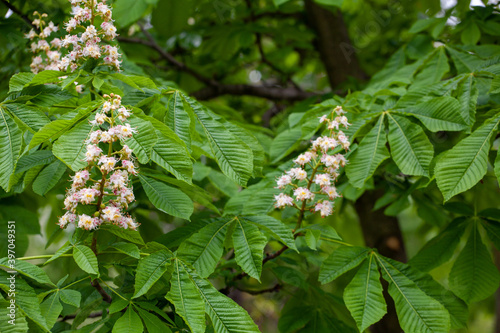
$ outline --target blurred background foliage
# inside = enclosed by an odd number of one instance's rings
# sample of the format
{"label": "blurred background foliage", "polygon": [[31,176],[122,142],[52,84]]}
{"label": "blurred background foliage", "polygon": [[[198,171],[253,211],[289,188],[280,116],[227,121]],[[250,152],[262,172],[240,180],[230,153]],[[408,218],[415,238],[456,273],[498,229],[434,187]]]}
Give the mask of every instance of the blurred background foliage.
{"label": "blurred background foliage", "polygon": [[[499,54],[500,18],[496,2],[459,0],[453,1],[311,0],[114,0],[113,5],[126,72],[151,76],[158,85],[178,87],[209,106],[215,112],[252,130],[266,152],[265,179],[257,178],[250,181],[256,184],[247,200],[272,199],[272,177],[280,174],[282,158],[307,147],[307,138],[280,156],[273,145],[273,138],[292,127],[293,114],[302,115],[316,102],[363,89],[374,75],[381,70],[398,50],[404,51],[403,61],[409,63],[420,60],[442,44],[474,49],[486,58]],[[488,177],[473,190],[461,195],[459,200],[443,206],[441,194],[435,185],[410,197],[407,193],[412,184],[402,178],[394,163],[388,165],[360,191],[345,182],[342,186],[345,201],[338,213],[321,223],[332,226],[351,244],[371,246],[360,222],[367,219],[399,227],[392,256],[405,262],[455,217],[462,216],[469,205],[477,210],[499,206],[498,185],[494,177]],[[294,299],[305,303],[308,310],[320,306],[325,312],[334,305],[338,316],[349,318],[349,313],[337,308],[343,289],[350,279],[347,275],[322,288],[317,284],[317,268],[311,264],[320,262],[323,254],[311,252],[306,262],[293,254],[281,258],[288,266],[271,266],[263,273],[262,284],[269,285],[280,278],[292,288],[255,296],[235,290],[230,295],[248,310],[263,332],[276,332],[280,312],[294,306]],[[55,233],[57,216],[61,214],[63,193],[67,184],[63,181],[42,197],[29,190],[14,197],[1,192],[0,211],[1,221],[16,220],[18,227],[17,245],[19,256],[55,252],[69,235]],[[30,55],[24,34],[29,31],[33,11],[45,12],[57,24],[61,25],[70,10],[68,0],[1,0],[0,8],[0,99],[6,97],[10,76],[21,71],[29,71]],[[172,244],[177,234],[165,234],[187,223],[154,209],[143,192],[138,191],[138,205],[132,209],[142,223],[140,231],[145,241],[154,240]],[[215,206],[228,212],[244,209],[235,199],[226,205],[241,189],[215,168],[195,163],[194,181],[211,195]],[[468,332],[494,332],[498,303],[494,295],[471,306]],[[446,132],[430,134],[437,151],[449,148],[459,140],[459,135]],[[49,273],[54,281],[77,269],[72,259],[60,259]],[[431,271],[434,277],[446,285],[451,262]],[[210,216],[210,211],[199,209],[191,220]],[[259,287],[249,282],[238,289],[244,290]],[[287,211],[275,213],[286,221]],[[6,242],[0,243],[4,254]],[[316,297],[328,293],[329,297]]]}

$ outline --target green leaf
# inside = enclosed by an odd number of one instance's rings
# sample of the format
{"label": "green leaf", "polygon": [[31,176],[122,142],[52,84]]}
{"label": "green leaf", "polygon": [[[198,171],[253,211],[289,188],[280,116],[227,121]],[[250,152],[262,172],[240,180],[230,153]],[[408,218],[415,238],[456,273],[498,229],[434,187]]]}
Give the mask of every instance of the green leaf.
{"label": "green leaf", "polygon": [[379,165],[386,159],[390,157],[389,153],[386,146],[387,139],[385,131],[384,120],[384,115],[382,115],[376,124],[362,140],[357,150],[356,149],[350,158],[350,162],[346,167],[346,172],[351,184],[352,185],[357,188],[361,188],[369,177],[371,177]]}
{"label": "green leaf", "polygon": [[121,242],[117,242],[119,243],[115,243],[110,246],[111,247],[127,255],[137,259],[140,259],[140,253],[139,249],[136,244]]}
{"label": "green leaf", "polygon": [[0,150],[0,185],[7,193],[10,189],[10,177],[14,172],[16,164],[22,148],[22,133],[13,119],[6,113],[2,107],[0,107],[0,147],[2,147]]}
{"label": "green leaf", "polygon": [[180,92],[176,90],[170,97],[167,106],[168,106],[164,121],[169,127],[186,145],[190,150],[191,146],[191,138],[190,131],[192,126],[194,125],[190,116],[186,111],[184,107],[184,103]]}
{"label": "green leaf", "polygon": [[269,153],[271,159],[273,163],[278,161],[289,154],[297,148],[300,144],[299,139],[302,139],[302,130],[300,126],[285,130],[277,135],[272,142]]}
{"label": "green leaf", "polygon": [[239,332],[252,333],[252,332],[259,333],[260,331],[251,318],[248,313],[232,300],[226,296],[222,294],[208,281],[199,277],[194,270],[178,259],[178,261],[180,266],[182,266],[197,289],[205,305],[205,311],[211,319],[215,332],[220,333],[235,333]]}
{"label": "green leaf", "polygon": [[23,104],[13,103],[8,104],[4,104],[4,107],[19,121],[25,126],[33,133],[35,133],[51,121],[49,119],[45,114],[45,113],[35,106],[31,106]]}
{"label": "green leaf", "polygon": [[111,314],[116,313],[124,309],[132,303],[128,300],[117,297],[116,299],[113,299],[111,304],[108,310],[109,310],[109,314]]}
{"label": "green leaf", "polygon": [[60,81],[59,77],[64,76],[67,74],[61,71],[51,70],[44,70],[44,71],[37,73],[27,85],[31,86],[32,85],[37,85],[49,83],[56,83]]}
{"label": "green leaf", "polygon": [[40,305],[41,312],[46,321],[48,328],[52,328],[56,322],[63,309],[63,307],[60,302],[59,297],[59,291],[55,291],[57,292],[52,293],[48,298],[43,301]]}
{"label": "green leaf", "polygon": [[85,159],[86,148],[88,144],[87,140],[89,139],[91,133],[99,128],[99,125],[92,125],[85,121],[83,121],[64,134],[53,144],[53,154],[66,164],[69,168],[75,172],[87,166]]}
{"label": "green leaf", "polygon": [[[55,286],[50,279],[44,270],[35,265],[28,262],[16,259],[13,270],[14,270],[25,276],[38,282],[42,284],[47,284],[51,285],[55,287]],[[0,267],[3,267],[9,270],[11,270],[7,257],[0,259]]]}
{"label": "green leaf", "polygon": [[181,191],[162,182],[157,181],[140,174],[139,175],[140,181],[148,197],[153,205],[160,210],[168,214],[189,220],[190,217],[193,212],[193,203],[189,197]]}
{"label": "green leaf", "polygon": [[420,250],[409,262],[409,264],[423,271],[429,271],[436,267],[437,267],[446,262],[450,259],[459,243],[461,238],[465,231],[466,223],[464,223],[467,218],[463,217],[454,220],[439,234],[424,245]]}
{"label": "green leaf", "polygon": [[60,256],[64,254],[73,248],[73,247],[68,240],[61,248],[57,250],[55,254],[44,263],[44,265],[45,265],[60,257]]}
{"label": "green leaf", "polygon": [[406,332],[439,333],[437,332],[448,333],[450,328],[450,317],[443,305],[418,288],[414,282],[403,274],[387,260],[381,256],[376,255],[381,268],[383,277],[389,284],[389,293],[394,301],[399,321],[402,329]]}
{"label": "green leaf", "polygon": [[235,228],[232,236],[235,254],[235,259],[238,265],[249,275],[259,281],[262,270],[263,251],[265,246],[267,243],[267,238],[263,236],[257,227],[252,224],[243,222],[237,218],[235,222]]}
{"label": "green leaf", "polygon": [[461,141],[451,149],[444,153],[436,164],[435,173],[437,184],[444,197],[445,202],[454,196],[469,189],[479,182],[487,172],[488,158],[492,138],[496,132],[500,119],[500,114],[494,117],[489,119],[469,136]]}
{"label": "green leaf", "polygon": [[307,229],[305,232],[305,241],[308,247],[313,250],[317,250],[321,235],[321,230],[315,230]]}
{"label": "green leaf", "polygon": [[363,333],[368,327],[377,322],[384,316],[387,311],[387,307],[384,299],[382,286],[376,260],[373,253],[363,262],[354,277],[344,290],[344,299],[346,306],[355,320],[358,328]]}
{"label": "green leaf", "polygon": [[476,45],[479,40],[481,36],[481,33],[478,26],[477,25],[474,21],[469,21],[470,23],[466,25],[466,26],[462,31],[461,36],[461,40],[463,44],[468,45]]}
{"label": "green leaf", "polygon": [[232,223],[234,219],[224,218],[214,219],[213,222],[200,229],[199,231],[195,233],[182,243],[177,251],[178,256],[195,267],[196,271],[203,277],[207,277],[214,271],[217,264],[222,255],[224,243],[228,226]]}
{"label": "green leaf", "polygon": [[389,125],[389,133],[388,138],[391,149],[392,156],[402,173],[409,175],[422,176],[429,177],[429,167],[434,154],[433,146],[424,132],[421,127],[413,123],[406,118],[388,113]]}
{"label": "green leaf", "polygon": [[415,76],[415,82],[411,88],[430,85],[434,83],[439,82],[446,73],[449,72],[450,68],[448,64],[448,59],[444,47],[439,47],[433,51],[423,64],[423,70]]}
{"label": "green leaf", "polygon": [[282,242],[283,244],[298,252],[293,235],[291,231],[284,223],[279,220],[267,215],[263,215],[255,216],[247,215],[249,216],[242,216],[241,218],[246,221],[253,223],[260,228],[261,228],[266,232],[270,234],[276,239]]}
{"label": "green leaf", "polygon": [[24,86],[30,82],[36,74],[29,72],[21,72],[12,76],[9,82],[9,94],[13,92],[20,91],[24,88]]}
{"label": "green leaf", "polygon": [[319,281],[323,284],[330,282],[346,272],[355,268],[369,255],[371,250],[367,248],[352,246],[354,247],[342,246],[332,252],[329,257],[324,260],[321,266],[319,276]]}
{"label": "green leaf", "polygon": [[84,271],[90,274],[99,275],[99,270],[97,258],[90,248],[84,245],[76,245],[73,249],[73,257],[78,266]]}
{"label": "green leaf", "polygon": [[151,158],[151,154],[153,147],[158,142],[158,138],[155,132],[155,129],[152,124],[148,121],[132,115],[128,120],[132,128],[136,129],[138,131],[132,137],[125,140],[124,143],[130,147],[133,151],[135,155],[140,163],[144,164],[148,163]]}
{"label": "green leaf", "polygon": [[450,47],[445,46],[447,51],[451,56],[459,74],[464,73],[472,73],[477,68],[484,64],[484,60],[477,56],[466,52],[459,51]]}
{"label": "green leaf", "polygon": [[167,270],[171,262],[172,257],[172,253],[167,250],[160,250],[149,255],[141,259],[138,264],[136,272],[135,285],[135,292],[133,298],[139,297],[145,294],[153,285]]}
{"label": "green leaf", "polygon": [[139,307],[135,307],[135,308],[139,315],[142,319],[147,329],[148,333],[171,333],[171,332],[170,328],[166,325],[166,323],[161,320],[156,316],[144,310]]}
{"label": "green leaf", "polygon": [[60,119],[53,121],[49,123],[43,127],[35,134],[31,140],[29,145],[29,149],[33,148],[42,143],[52,139],[56,139],[69,130],[74,125],[88,117],[89,114],[96,109],[101,103],[97,101],[94,101],[87,103],[80,106],[70,115],[75,114],[74,118],[68,119]]}
{"label": "green leaf", "polygon": [[[39,301],[36,294],[34,289],[25,281],[17,276],[16,281],[16,297],[15,295],[16,304],[21,310],[24,314],[34,322],[41,328],[46,332],[49,332],[45,318],[41,312]],[[6,279],[2,275],[2,280]],[[4,281],[0,281],[1,284]]]}
{"label": "green leaf", "polygon": [[59,160],[55,160],[55,161],[45,167],[38,175],[34,181],[32,187],[34,192],[42,196],[43,196],[55,186],[63,176],[67,169],[66,165]]}
{"label": "green leaf", "polygon": [[252,176],[253,170],[253,154],[251,149],[233,133],[223,126],[218,120],[219,117],[211,112],[188,96],[182,95],[191,107],[190,109],[194,114],[196,118],[201,125],[204,131],[216,161],[224,174],[235,181],[240,185],[245,186],[248,180]]}
{"label": "green leaf", "polygon": [[148,4],[143,0],[117,0],[113,5],[113,17],[116,21],[116,25],[121,28],[125,27],[137,20],[141,17],[148,7]]}
{"label": "green leaf", "polygon": [[189,152],[185,144],[179,138],[169,127],[152,117],[147,117],[153,124],[156,130],[156,134],[158,138],[158,143],[153,148],[151,159],[157,164],[173,174],[177,179],[182,180],[190,184],[192,183],[193,166]]}
{"label": "green leaf", "polygon": [[488,220],[482,219],[481,222],[488,235],[488,237],[497,249],[500,249],[500,224],[498,221]]}
{"label": "green leaf", "polygon": [[60,289],[60,297],[61,301],[65,303],[76,307],[79,308],[81,303],[81,293],[75,290],[67,289]]}
{"label": "green leaf", "polygon": [[30,154],[21,156],[16,166],[15,173],[21,173],[30,169],[35,166],[44,165],[52,162],[55,158],[51,150],[37,150]]}
{"label": "green leaf", "polygon": [[498,287],[500,282],[500,274],[494,264],[488,250],[481,239],[477,225],[475,225],[464,248],[456,260],[450,272],[449,281],[450,289],[468,303],[480,301],[493,294]]}
{"label": "green leaf", "polygon": [[461,107],[460,111],[463,119],[464,119],[466,124],[470,126],[474,124],[475,120],[476,108],[477,100],[478,102],[479,91],[477,87],[475,75],[470,74],[465,77],[458,85],[456,94]]}
{"label": "green leaf", "polygon": [[205,332],[205,305],[196,285],[187,270],[180,260],[175,259],[173,264],[174,266],[174,271],[170,281],[171,285],[171,289],[165,297],[175,306],[176,314],[182,317],[192,331],[194,333],[201,333]]}
{"label": "green leaf", "polygon": [[459,131],[469,128],[463,118],[460,110],[462,109],[461,104],[454,98],[447,96],[437,97],[404,110],[409,114],[417,118],[432,132],[445,131]]}
{"label": "green leaf", "polygon": [[116,322],[113,327],[112,333],[143,333],[144,329],[142,322],[138,314],[130,306],[126,311]]}

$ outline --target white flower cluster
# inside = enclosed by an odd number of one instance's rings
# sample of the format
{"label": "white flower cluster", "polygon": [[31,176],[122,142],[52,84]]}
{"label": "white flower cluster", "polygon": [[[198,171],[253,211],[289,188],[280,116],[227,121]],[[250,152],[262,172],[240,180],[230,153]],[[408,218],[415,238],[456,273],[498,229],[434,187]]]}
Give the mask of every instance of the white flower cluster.
{"label": "white flower cluster", "polygon": [[[121,61],[120,59],[121,55],[118,51],[118,47],[107,44],[101,43],[103,38],[109,42],[113,41],[117,36],[117,30],[113,23],[111,8],[106,4],[106,0],[69,0],[73,6],[71,19],[65,23],[65,29],[68,34],[61,38],[55,38],[49,43],[44,39],[49,36],[51,32],[59,30],[51,21],[44,29],[43,27],[44,23],[43,19],[47,14],[39,15],[36,11],[34,15],[39,17],[33,22],[42,32],[38,35],[33,29],[25,36],[32,40],[37,37],[41,39],[37,43],[33,42],[31,48],[34,53],[45,51],[47,55],[45,59],[40,56],[34,57],[32,65],[32,71],[36,73],[42,70],[46,69],[66,71],[69,69],[73,72],[86,60],[90,58],[101,59],[103,64],[108,65],[119,70]],[[95,19],[103,22],[97,28],[94,24]],[[67,49],[66,53],[63,57],[60,51],[61,47]],[[53,51],[51,47],[57,48],[57,51]]]}
{"label": "white flower cluster", "polygon": [[[129,204],[135,200],[132,186],[130,182],[130,175],[137,175],[137,170],[132,155],[133,151],[126,145],[122,143],[122,149],[113,152],[113,142],[124,140],[133,136],[136,131],[126,122],[131,112],[121,105],[121,96],[112,94],[103,96],[105,100],[100,111],[96,113],[94,119],[90,123],[99,128],[88,136],[85,160],[88,164],[86,168],[75,173],[72,179],[72,186],[68,189],[64,203],[66,212],[59,220],[59,225],[62,229],[69,223],[77,223],[77,227],[89,230],[97,229],[103,222],[112,223],[124,228],[136,229],[138,224],[133,218],[123,213],[123,210],[127,209]],[[96,213],[92,216],[84,214],[77,214],[78,205],[94,205]],[[98,180],[91,179],[92,173],[102,179]],[[107,149],[107,155],[103,151]]]}
{"label": "white flower cluster", "polygon": [[[277,187],[285,192],[275,196],[275,208],[281,208],[288,206],[292,206],[302,210],[307,209],[314,211],[319,211],[322,217],[331,215],[333,211],[333,200],[341,196],[338,192],[334,184],[339,175],[339,169],[348,163],[344,155],[339,153],[333,155],[328,153],[340,146],[341,148],[348,152],[350,144],[349,139],[339,128],[341,127],[348,128],[349,124],[344,111],[341,106],[337,106],[332,112],[330,116],[325,115],[320,118],[319,122],[322,123],[326,122],[330,132],[330,136],[321,136],[314,140],[310,149],[306,152],[298,156],[294,161],[296,166],[286,171],[282,176],[277,179]],[[293,201],[302,202],[302,207],[300,207]],[[318,200],[314,201],[315,198],[319,198]]]}
{"label": "white flower cluster", "polygon": [[29,33],[24,36],[31,40],[31,50],[34,55],[32,58],[32,62],[30,66],[33,73],[37,73],[44,70],[59,70],[59,63],[61,56],[61,41],[59,38],[55,38],[49,43],[46,39],[54,32],[56,32],[60,29],[51,21],[47,24],[44,19],[48,14],[41,14],[36,11],[35,10],[34,15],[36,17],[32,23],[41,31],[38,35],[34,29],[31,29]]}

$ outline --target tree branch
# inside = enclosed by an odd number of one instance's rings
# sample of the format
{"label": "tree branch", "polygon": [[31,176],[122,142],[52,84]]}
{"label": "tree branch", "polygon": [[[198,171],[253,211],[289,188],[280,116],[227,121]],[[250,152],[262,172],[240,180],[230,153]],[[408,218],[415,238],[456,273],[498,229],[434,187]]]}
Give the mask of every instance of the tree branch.
{"label": "tree branch", "polygon": [[270,288],[265,289],[261,290],[247,290],[239,288],[236,288],[239,290],[246,293],[253,295],[257,295],[270,292],[279,292],[282,286],[281,284],[277,283],[277,284]]}
{"label": "tree branch", "polygon": [[157,51],[160,56],[172,65],[178,70],[189,74],[201,82],[206,84],[207,86],[191,94],[199,100],[206,100],[227,94],[239,96],[244,95],[259,97],[274,100],[281,100],[298,101],[319,95],[314,93],[302,91],[295,88],[269,87],[245,84],[222,84],[199,73],[178,60],[169,53],[159,46],[151,35],[146,29],[142,28],[142,30],[147,39],[122,37],[117,37],[120,42],[141,44],[149,47]]}
{"label": "tree branch", "polygon": [[34,29],[36,30],[37,29],[36,27],[28,17],[28,16],[23,14],[20,10],[15,7],[6,0],[0,0],[5,6],[21,18],[29,25]]}

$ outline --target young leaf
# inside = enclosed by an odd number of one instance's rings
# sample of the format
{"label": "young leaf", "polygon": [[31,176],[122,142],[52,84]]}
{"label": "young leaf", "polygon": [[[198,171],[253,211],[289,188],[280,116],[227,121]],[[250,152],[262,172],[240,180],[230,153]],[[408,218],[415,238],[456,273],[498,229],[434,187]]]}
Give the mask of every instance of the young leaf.
{"label": "young leaf", "polygon": [[321,266],[319,276],[319,281],[323,284],[330,282],[346,272],[356,267],[369,255],[370,249],[361,247],[357,247],[341,246],[332,252],[332,253],[328,258],[324,260]]}
{"label": "young leaf", "polygon": [[469,136],[461,141],[451,149],[444,153],[437,163],[435,173],[437,184],[443,194],[445,202],[454,196],[469,189],[482,179],[487,170],[488,158],[488,154],[491,144],[491,139],[496,131],[500,120],[500,114],[489,119]]}
{"label": "young leaf", "polygon": [[65,303],[76,307],[79,308],[81,303],[81,294],[79,291],[68,289],[61,289],[60,292],[60,297],[61,301]]}
{"label": "young leaf", "polygon": [[124,309],[131,304],[129,300],[124,299],[117,297],[118,298],[114,299],[109,307],[109,314],[117,313],[118,312]]}
{"label": "young leaf", "polygon": [[394,301],[399,321],[402,328],[405,332],[445,333],[449,332],[450,326],[450,317],[443,305],[418,288],[416,284],[402,273],[387,260],[378,255],[376,256],[381,268],[383,277],[389,284],[389,293]]}
{"label": "young leaf", "polygon": [[164,250],[159,251],[155,252],[144,258],[139,261],[136,272],[135,285],[135,292],[133,298],[139,297],[145,294],[153,285],[166,271],[171,262],[172,255],[170,251]]}
{"label": "young leaf", "polygon": [[346,167],[346,173],[349,179],[351,185],[357,188],[361,188],[369,177],[371,177],[379,165],[386,159],[390,157],[389,153],[386,146],[387,139],[385,131],[384,120],[384,115],[382,115],[376,124],[362,140],[357,150],[350,156],[350,162]]}
{"label": "young leaf", "polygon": [[494,264],[486,246],[484,245],[476,225],[471,232],[466,245],[455,262],[450,272],[449,281],[450,289],[468,303],[480,301],[493,294],[498,287],[500,282],[500,274]]}
{"label": "young leaf", "polygon": [[372,253],[361,265],[354,277],[344,290],[344,299],[346,306],[355,320],[358,328],[363,333],[368,327],[377,322],[384,316],[387,311],[387,307],[384,298],[382,285],[380,281],[380,274],[378,270],[376,259]]}
{"label": "young leaf", "polygon": [[144,331],[144,327],[140,318],[134,310],[130,306],[126,311],[116,322],[113,327],[112,333],[141,333]]}
{"label": "young leaf", "polygon": [[140,174],[139,175],[140,181],[148,197],[153,205],[160,210],[168,214],[189,220],[190,217],[193,212],[193,203],[189,197],[181,191],[162,182],[157,181]]}
{"label": "young leaf", "polygon": [[315,230],[307,229],[305,232],[305,240],[308,247],[313,250],[317,250],[321,235],[321,230]]}
{"label": "young leaf", "polygon": [[63,307],[60,302],[59,297],[59,291],[55,291],[57,292],[52,293],[48,298],[43,301],[40,305],[41,312],[46,321],[48,327],[52,328],[56,322],[63,309]]}
{"label": "young leaf", "polygon": [[257,227],[252,224],[243,222],[236,218],[235,225],[235,229],[232,236],[235,254],[235,259],[239,266],[248,274],[259,281],[262,270],[263,250],[267,242],[267,238],[263,236]]}
{"label": "young leaf", "polygon": [[0,147],[2,147],[0,150],[0,185],[7,193],[10,189],[9,182],[11,176],[14,172],[17,160],[20,154],[22,146],[22,134],[19,128],[13,119],[0,107]]}
{"label": "young leaf", "polygon": [[433,147],[428,138],[420,126],[413,123],[406,118],[388,113],[389,125],[389,133],[388,138],[391,149],[391,154],[395,162],[398,166],[402,173],[409,175],[422,176],[429,177],[429,166],[433,157],[434,153]]}
{"label": "young leaf", "polygon": [[223,253],[223,246],[228,226],[232,223],[234,219],[225,218],[215,219],[215,220],[195,233],[180,245],[177,251],[177,255],[192,265],[202,277],[207,277],[214,271],[217,264]]}
{"label": "young leaf", "polygon": [[38,175],[34,181],[32,187],[34,192],[42,196],[43,196],[56,185],[63,176],[67,169],[66,165],[58,160],[56,160],[50,164],[43,169]]}
{"label": "young leaf", "polygon": [[181,316],[191,329],[193,333],[201,333],[205,332],[205,306],[202,298],[194,282],[184,266],[179,259],[174,259],[174,271],[170,282],[171,284],[171,289],[165,297],[175,306],[176,313]]}
{"label": "young leaf", "polygon": [[90,248],[84,245],[76,245],[73,249],[73,257],[78,266],[84,271],[90,274],[98,275],[99,273],[98,261],[95,255]]}

